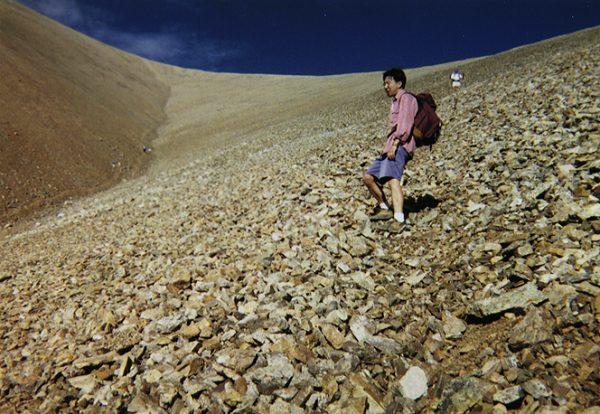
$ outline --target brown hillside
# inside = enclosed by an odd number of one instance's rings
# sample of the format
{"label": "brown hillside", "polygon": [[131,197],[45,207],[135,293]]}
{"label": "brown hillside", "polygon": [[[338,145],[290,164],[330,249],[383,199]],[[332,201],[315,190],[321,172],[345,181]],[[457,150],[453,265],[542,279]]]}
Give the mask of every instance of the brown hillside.
{"label": "brown hillside", "polygon": [[139,173],[148,157],[142,150],[143,145],[150,142],[156,135],[156,129],[164,119],[163,108],[169,93],[168,87],[158,80],[145,61],[85,37],[46,18],[13,1],[0,2],[0,126],[0,221],[11,220],[72,197],[91,193]]}

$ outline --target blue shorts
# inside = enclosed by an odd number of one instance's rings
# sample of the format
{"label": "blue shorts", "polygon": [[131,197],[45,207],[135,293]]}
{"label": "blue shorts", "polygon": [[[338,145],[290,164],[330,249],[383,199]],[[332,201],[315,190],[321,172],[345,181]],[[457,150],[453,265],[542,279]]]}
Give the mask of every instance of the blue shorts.
{"label": "blue shorts", "polygon": [[389,160],[385,154],[374,160],[371,166],[367,169],[366,174],[374,176],[379,184],[383,184],[391,179],[401,180],[405,166],[409,159],[409,156],[406,150],[400,146],[396,152],[395,160]]}

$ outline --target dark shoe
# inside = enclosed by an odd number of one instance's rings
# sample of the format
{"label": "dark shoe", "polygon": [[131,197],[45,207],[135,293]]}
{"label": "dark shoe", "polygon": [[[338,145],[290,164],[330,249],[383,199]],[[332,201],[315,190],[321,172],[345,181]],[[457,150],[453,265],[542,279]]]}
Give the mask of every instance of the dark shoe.
{"label": "dark shoe", "polygon": [[379,224],[373,229],[380,231],[388,232],[389,233],[398,234],[403,232],[410,228],[410,226],[405,222],[406,223],[401,223],[396,220],[394,220],[390,223],[385,223]]}
{"label": "dark shoe", "polygon": [[389,219],[393,218],[394,214],[390,209],[382,209],[378,207],[374,210],[374,214],[370,216],[370,220],[373,221],[389,220]]}

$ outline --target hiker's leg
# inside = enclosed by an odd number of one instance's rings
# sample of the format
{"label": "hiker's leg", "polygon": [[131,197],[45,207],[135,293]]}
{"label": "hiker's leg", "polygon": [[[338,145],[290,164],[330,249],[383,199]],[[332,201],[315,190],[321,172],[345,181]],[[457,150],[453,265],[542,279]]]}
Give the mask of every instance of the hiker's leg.
{"label": "hiker's leg", "polygon": [[394,214],[401,213],[403,214],[403,210],[404,198],[402,186],[400,180],[396,179],[392,179],[389,181],[391,190],[393,204]]}
{"label": "hiker's leg", "polygon": [[373,175],[364,172],[363,177],[363,181],[369,190],[371,194],[376,200],[378,206],[382,203],[387,204],[383,190],[379,185]]}

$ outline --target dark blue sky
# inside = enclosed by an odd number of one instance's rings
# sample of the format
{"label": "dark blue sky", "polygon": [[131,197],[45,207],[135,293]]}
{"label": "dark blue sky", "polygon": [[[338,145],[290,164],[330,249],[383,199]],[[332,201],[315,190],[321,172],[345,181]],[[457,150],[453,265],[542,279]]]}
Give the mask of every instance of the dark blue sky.
{"label": "dark blue sky", "polygon": [[394,66],[411,68],[497,53],[515,47],[600,24],[600,0],[298,0],[20,0],[26,5],[70,27],[114,46],[148,58],[183,67],[226,72],[317,75],[378,71]]}

